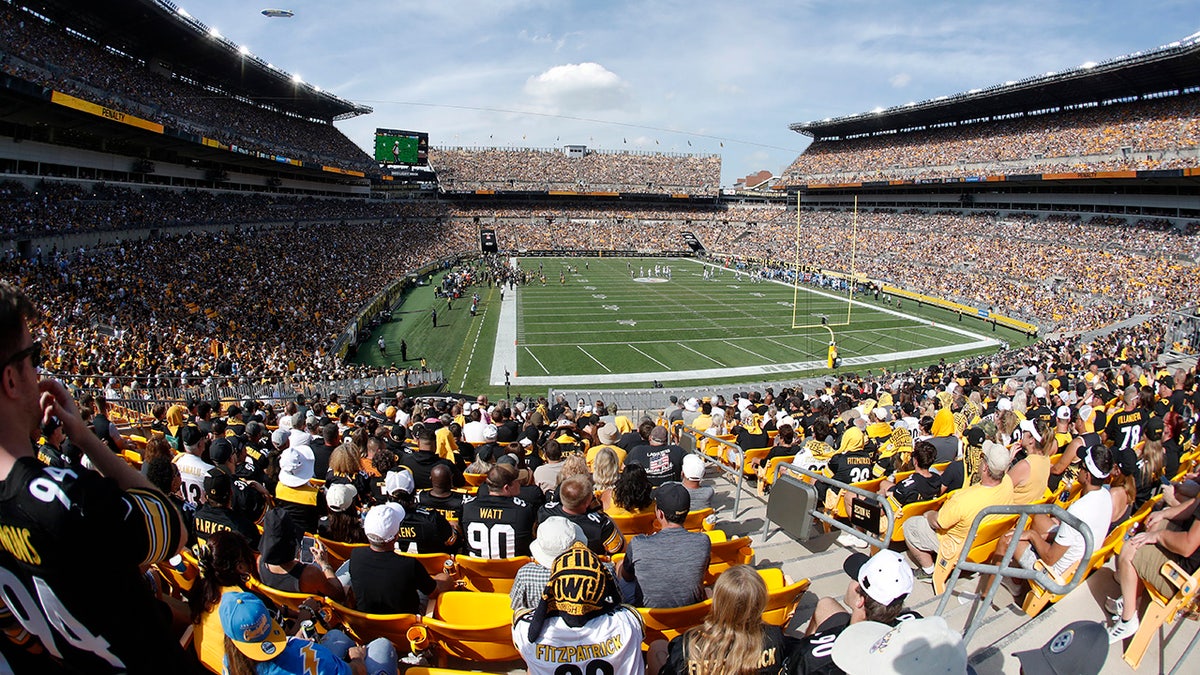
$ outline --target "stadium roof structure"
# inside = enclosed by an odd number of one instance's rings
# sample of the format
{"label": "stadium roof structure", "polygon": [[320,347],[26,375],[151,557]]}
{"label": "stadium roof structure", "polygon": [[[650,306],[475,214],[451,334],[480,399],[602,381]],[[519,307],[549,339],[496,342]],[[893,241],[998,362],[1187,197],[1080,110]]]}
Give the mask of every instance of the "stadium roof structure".
{"label": "stadium roof structure", "polygon": [[1152,50],[1130,54],[1099,63],[1088,63],[1060,73],[1048,73],[1005,84],[915,103],[818,121],[789,124],[789,129],[819,140],[833,140],[889,132],[903,131],[973,122],[1081,106],[1128,100],[1163,94],[1175,94],[1200,88],[1200,31],[1186,38]]}
{"label": "stadium roof structure", "polygon": [[249,50],[220,36],[218,32],[195,19],[182,8],[167,0],[107,0],[101,3],[90,0],[18,0],[18,4],[97,41],[104,45],[149,62],[157,59],[169,62],[173,68],[202,84],[218,88],[228,93],[307,118],[329,121],[351,117],[372,112],[372,108],[351,102],[306,83],[251,54]]}

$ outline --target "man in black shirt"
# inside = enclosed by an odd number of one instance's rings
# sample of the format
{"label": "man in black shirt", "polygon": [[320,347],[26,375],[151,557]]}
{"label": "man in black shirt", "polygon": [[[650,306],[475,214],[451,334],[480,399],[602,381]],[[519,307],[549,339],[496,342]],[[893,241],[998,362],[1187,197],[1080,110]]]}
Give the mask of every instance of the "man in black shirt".
{"label": "man in black shirt", "polygon": [[[41,344],[35,341],[27,326],[37,313],[25,295],[5,281],[0,281],[0,519],[7,534],[0,546],[0,571],[7,600],[24,608],[13,615],[35,639],[36,651],[23,651],[7,640],[0,647],[19,672],[60,672],[115,673],[191,673],[194,669],[170,628],[169,613],[149,590],[139,566],[166,561],[179,551],[186,531],[179,511],[149,480],[108,449],[84,422],[67,389],[55,379],[39,380]],[[96,472],[47,467],[36,458],[31,437],[52,416],[60,420],[68,438],[95,465]]]}
{"label": "man in black shirt", "polygon": [[904,603],[914,584],[913,572],[901,554],[888,550],[883,550],[870,557],[862,553],[851,554],[844,563],[843,569],[851,579],[842,602],[830,597],[824,597],[819,600],[809,625],[809,635],[798,639],[785,635],[785,645],[788,650],[789,673],[795,675],[839,675],[843,672],[832,660],[832,644],[846,627],[866,620],[894,626],[901,621],[920,618],[920,614],[904,608]]}
{"label": "man in black shirt", "polygon": [[452,491],[452,474],[447,467],[440,465],[432,468],[430,475],[432,485],[430,489],[417,491],[415,502],[420,506],[438,511],[447,519],[459,522],[462,516],[463,493]]}
{"label": "man in black shirt", "polygon": [[321,430],[320,441],[314,438],[311,447],[314,458],[314,477],[324,478],[328,472],[329,460],[339,441],[339,431],[336,423],[328,423]]}
{"label": "man in black shirt", "polygon": [[645,469],[650,483],[656,487],[668,482],[677,482],[681,479],[682,462],[685,451],[680,446],[668,443],[668,430],[662,426],[655,426],[649,433],[648,444],[634,447],[626,457],[625,464],[639,464]]}
{"label": "man in black shirt", "polygon": [[464,549],[467,554],[476,557],[497,559],[531,555],[529,546],[532,540],[536,516],[533,506],[518,496],[521,488],[518,470],[505,464],[498,464],[489,470],[485,484],[480,487],[480,494],[464,497],[461,525],[465,539]]}
{"label": "man in black shirt", "polygon": [[557,495],[559,500],[547,503],[538,512],[538,524],[543,523],[548,518],[554,516],[564,517],[579,526],[585,534],[588,548],[598,555],[612,555],[622,551],[625,543],[623,535],[612,519],[600,509],[589,509],[595,500],[593,482],[588,474],[572,475],[560,484]]}
{"label": "man in black shirt", "polygon": [[[431,471],[436,466],[441,465],[446,467],[455,475],[454,463],[440,457],[436,453],[436,445],[435,432],[427,429],[421,431],[417,436],[417,452],[406,452],[400,456],[400,464],[411,471],[415,482],[416,490],[432,488]],[[461,482],[461,477],[456,475],[456,482]]]}
{"label": "man in black shirt", "polygon": [[407,613],[421,614],[419,592],[431,597],[452,588],[454,583],[445,572],[431,577],[420,562],[414,558],[398,555],[393,550],[406,514],[399,504],[389,503],[373,507],[364,519],[364,529],[369,542],[369,547],[355,549],[350,555],[349,570],[357,609],[363,612],[379,614]]}
{"label": "man in black shirt", "polygon": [[413,499],[414,487],[411,473],[402,469],[387,472],[385,488],[389,501],[401,505],[404,509],[406,515],[401,524],[398,540],[398,546],[401,551],[407,551],[414,545],[417,553],[456,553],[458,549],[458,534],[440,512],[417,505]]}
{"label": "man in black shirt", "polygon": [[203,482],[207,499],[194,513],[194,526],[198,545],[203,546],[207,538],[217,531],[233,531],[241,533],[247,540],[253,549],[258,550],[260,534],[253,520],[230,508],[230,503],[233,496],[232,477],[220,467],[212,470]]}

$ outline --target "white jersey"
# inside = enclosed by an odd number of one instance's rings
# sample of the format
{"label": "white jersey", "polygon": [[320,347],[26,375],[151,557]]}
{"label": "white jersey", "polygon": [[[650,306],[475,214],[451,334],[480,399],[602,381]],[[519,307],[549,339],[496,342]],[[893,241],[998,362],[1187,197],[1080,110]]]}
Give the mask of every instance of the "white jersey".
{"label": "white jersey", "polygon": [[205,462],[200,457],[185,452],[176,456],[174,462],[179,470],[182,481],[181,491],[184,500],[197,506],[205,502],[204,479],[215,466]]}
{"label": "white jersey", "polygon": [[[601,673],[618,673],[634,675],[645,675],[645,666],[641,649],[644,633],[641,617],[634,608],[622,604],[611,613],[592,618],[583,628],[570,628],[559,615],[546,619],[542,634],[536,642],[529,642],[528,633],[533,611],[521,612],[514,621],[513,639],[528,667],[530,675],[553,675],[564,672]],[[576,668],[564,668],[564,664],[574,664]]]}

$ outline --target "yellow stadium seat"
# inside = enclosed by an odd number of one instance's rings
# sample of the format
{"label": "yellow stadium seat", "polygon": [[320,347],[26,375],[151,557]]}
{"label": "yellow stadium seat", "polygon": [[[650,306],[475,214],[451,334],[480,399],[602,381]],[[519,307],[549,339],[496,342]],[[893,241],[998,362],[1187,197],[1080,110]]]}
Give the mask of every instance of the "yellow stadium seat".
{"label": "yellow stadium seat", "polygon": [[319,535],[314,535],[314,537],[325,549],[330,564],[335,570],[348,560],[353,551],[360,548],[366,548],[370,545],[365,543],[355,544],[340,542],[323,537]]}
{"label": "yellow stadium seat", "polygon": [[477,488],[485,483],[487,474],[463,473],[464,479],[468,486]]}
{"label": "yellow stadium seat", "polygon": [[705,577],[705,584],[710,585],[714,583],[719,575],[731,567],[742,564],[753,564],[754,554],[750,537],[738,537],[729,541],[723,531],[717,530],[711,530],[704,533],[710,537],[711,545],[709,565]]}
{"label": "yellow stadium seat", "polygon": [[644,647],[648,648],[652,643],[660,639],[669,641],[693,627],[700,625],[711,611],[713,601],[709,598],[697,603],[681,607],[668,609],[652,608],[637,608],[644,625]]}
{"label": "yellow stadium seat", "polygon": [[508,593],[484,593],[452,591],[438,595],[434,601],[431,616],[425,617],[407,632],[413,650],[433,649],[440,663],[444,664],[447,656],[475,662],[513,661],[521,658],[513,644],[512,635],[513,614]]}
{"label": "yellow stadium seat", "polygon": [[246,586],[249,591],[259,594],[269,599],[277,605],[290,608],[294,612],[299,611],[301,604],[311,598],[321,601],[321,597],[310,594],[284,591],[267,586],[251,576],[246,581]]}
{"label": "yellow stadium seat", "polygon": [[742,473],[748,477],[752,477],[756,476],[754,464],[754,460],[762,460],[768,455],[771,449],[770,447],[764,447],[760,448],[754,448],[745,450],[743,454],[743,459],[741,469]]}
{"label": "yellow stadium seat", "polygon": [[176,598],[182,598],[193,586],[199,575],[198,562],[187,549],[182,549],[180,562],[178,566],[183,569],[177,569],[167,561],[156,563],[154,567],[169,586],[167,590],[169,595]]}
{"label": "yellow stadium seat", "polygon": [[443,553],[411,554],[412,553],[400,553],[400,555],[418,560],[431,576],[435,576],[443,572],[445,561],[453,559],[451,555]]}
{"label": "yellow stadium seat", "polygon": [[894,527],[892,533],[891,541],[900,542],[904,541],[903,526],[904,522],[910,518],[921,515],[927,512],[939,509],[949,496],[949,492],[931,500],[919,501],[905,505],[895,514]]}
{"label": "yellow stadium seat", "polygon": [[[1009,516],[993,516],[983,522],[978,529],[967,558],[969,562],[980,563],[987,561],[993,554],[1001,537],[1013,529],[1018,519],[1016,515]],[[939,555],[936,561],[933,576],[934,593],[939,595],[946,591],[946,584],[953,569],[957,563],[958,554],[951,560],[946,560]]]}
{"label": "yellow stadium seat", "polygon": [[[1116,554],[1117,547],[1124,539],[1126,533],[1135,522],[1139,522],[1131,517],[1118,526],[1101,542],[1095,548],[1081,579],[1081,584],[1096,570],[1104,566],[1109,559]],[[1030,588],[1022,601],[1022,608],[1028,616],[1035,617],[1048,605],[1059,600],[1064,596],[1052,594],[1034,581],[1030,580]],[[1079,563],[1072,565],[1061,576],[1054,573],[1039,560],[1034,564],[1039,569],[1047,572],[1057,583],[1064,584],[1074,576]]]}
{"label": "yellow stadium seat", "polygon": [[710,507],[704,509],[689,511],[683,527],[688,531],[699,532],[706,528],[706,524],[705,519],[714,513],[714,509]]}
{"label": "yellow stadium seat", "polygon": [[527,563],[531,562],[532,558],[525,556],[503,559],[488,559],[459,555],[455,560],[460,578],[468,589],[484,593],[509,593],[518,570]]}
{"label": "yellow stadium seat", "polygon": [[773,485],[780,471],[780,465],[789,464],[795,459],[795,455],[778,456],[771,458],[763,468],[763,476],[761,480],[767,486]]}
{"label": "yellow stadium seat", "polygon": [[655,512],[650,512],[632,515],[609,514],[612,519],[622,533],[627,542],[639,534],[651,534],[658,529],[658,525]]}
{"label": "yellow stadium seat", "polygon": [[1122,655],[1126,663],[1136,670],[1152,640],[1158,635],[1163,623],[1174,623],[1181,611],[1195,604],[1197,591],[1200,587],[1200,569],[1189,575],[1173,561],[1166,561],[1161,568],[1161,573],[1177,589],[1170,597],[1162,595],[1149,584],[1142,584],[1151,600],[1141,618],[1139,628]]}
{"label": "yellow stadium seat", "polygon": [[789,584],[780,568],[766,568],[757,570],[767,586],[768,596],[766,606],[763,613],[763,620],[767,623],[778,626],[783,626],[790,615],[794,612],[796,604],[809,587],[810,583],[809,579],[803,579]]}
{"label": "yellow stadium seat", "polygon": [[349,634],[360,644],[365,644],[379,637],[385,638],[403,652],[408,645],[408,629],[419,622],[419,616],[412,614],[374,614],[359,612],[325,597],[324,602],[341,618]]}

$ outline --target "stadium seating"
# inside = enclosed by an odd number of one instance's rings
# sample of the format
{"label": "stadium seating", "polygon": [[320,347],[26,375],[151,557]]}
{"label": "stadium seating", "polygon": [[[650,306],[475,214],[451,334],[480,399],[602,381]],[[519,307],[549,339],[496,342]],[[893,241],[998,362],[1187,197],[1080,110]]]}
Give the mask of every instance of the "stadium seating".
{"label": "stadium seating", "polygon": [[507,593],[511,590],[514,579],[520,568],[533,560],[527,556],[502,559],[489,559],[458,555],[455,559],[459,578],[469,590],[485,593]]}
{"label": "stadium seating", "polygon": [[423,617],[420,623],[409,629],[409,641],[416,650],[432,649],[442,663],[450,656],[475,662],[517,661],[520,657],[512,642],[512,627],[513,613],[507,593],[450,591],[439,595],[434,600],[430,616]]}
{"label": "stadium seating", "polygon": [[671,640],[691,628],[700,625],[711,611],[713,599],[709,598],[697,603],[681,607],[668,609],[658,608],[637,608],[642,617],[645,637],[642,645],[646,648],[657,640]]}
{"label": "stadium seating", "polygon": [[780,568],[759,568],[758,572],[766,584],[768,593],[766,606],[763,613],[763,620],[767,623],[778,626],[784,626],[794,611],[801,597],[807,590],[810,584],[809,579],[803,579],[789,584]]}
{"label": "stadium seating", "polygon": [[360,644],[366,644],[379,637],[387,639],[403,654],[409,648],[408,630],[420,621],[420,617],[412,614],[373,614],[360,612],[327,598],[323,601],[340,617],[349,635]]}
{"label": "stadium seating", "polygon": [[305,601],[311,599],[322,600],[321,597],[305,593],[283,591],[266,585],[251,576],[245,581],[247,590],[266,597],[277,605],[288,608],[296,613]]}
{"label": "stadium seating", "polygon": [[445,571],[445,562],[453,559],[453,556],[443,553],[429,553],[425,554],[415,553],[397,553],[400,555],[414,559],[420,562],[430,576],[435,576]]}
{"label": "stadium seating", "polygon": [[737,537],[730,540],[722,530],[709,530],[704,533],[709,536],[711,544],[709,565],[705,575],[705,584],[710,585],[714,584],[718,576],[723,572],[734,566],[744,564],[753,564],[755,554],[749,537]]}
{"label": "stadium seating", "polygon": [[314,535],[315,540],[319,542],[324,548],[330,564],[334,569],[338,569],[342,564],[348,560],[355,549],[370,547],[367,543],[354,544],[350,544],[329,539],[318,535]]}
{"label": "stadium seating", "polygon": [[1161,573],[1176,589],[1172,595],[1164,596],[1147,583],[1143,585],[1149,597],[1150,601],[1140,620],[1139,628],[1124,650],[1123,657],[1124,661],[1135,669],[1139,667],[1147,649],[1164,623],[1173,624],[1182,611],[1193,608],[1200,585],[1200,569],[1189,575],[1173,561],[1167,561],[1162,565]]}

